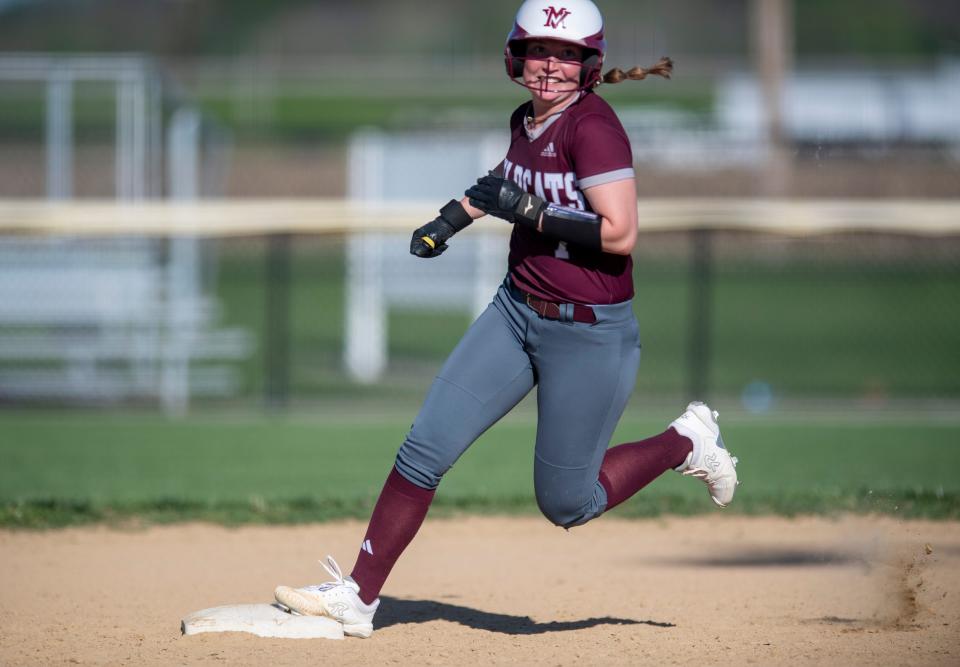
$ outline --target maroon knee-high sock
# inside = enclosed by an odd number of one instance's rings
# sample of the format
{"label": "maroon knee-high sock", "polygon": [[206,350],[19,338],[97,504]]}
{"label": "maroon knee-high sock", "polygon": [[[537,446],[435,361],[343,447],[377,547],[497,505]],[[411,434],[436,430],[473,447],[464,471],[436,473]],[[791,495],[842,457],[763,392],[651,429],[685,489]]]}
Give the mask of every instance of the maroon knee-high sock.
{"label": "maroon knee-high sock", "polygon": [[681,465],[692,450],[692,442],[672,428],[668,428],[665,432],[638,442],[622,444],[608,449],[600,468],[599,481],[606,491],[608,499],[606,511],[623,502],[667,470]]}
{"label": "maroon knee-high sock", "polygon": [[388,477],[372,514],[361,550],[351,575],[360,588],[359,596],[365,604],[370,604],[377,598],[384,583],[397,560],[419,530],[436,491],[424,489],[404,479],[394,467]]}

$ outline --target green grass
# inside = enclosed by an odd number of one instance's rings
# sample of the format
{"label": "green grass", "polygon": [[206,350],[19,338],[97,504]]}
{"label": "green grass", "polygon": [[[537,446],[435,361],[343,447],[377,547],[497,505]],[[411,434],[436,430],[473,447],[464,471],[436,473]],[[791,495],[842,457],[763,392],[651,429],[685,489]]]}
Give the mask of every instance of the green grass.
{"label": "green grass", "polygon": [[715,388],[720,391],[736,391],[755,378],[767,379],[790,393],[809,395],[823,394],[905,396],[929,394],[957,396],[960,392],[960,350],[955,343],[960,337],[960,320],[955,309],[942,307],[960,295],[960,270],[947,273],[925,267],[873,267],[845,268],[789,266],[764,270],[760,268],[721,272],[716,285],[715,360]]}
{"label": "green grass", "polygon": [[[0,526],[42,527],[102,521],[168,521],[200,519],[226,523],[311,521],[345,517],[366,518],[412,417],[362,417],[362,410],[352,414],[291,418],[193,417],[179,422],[144,416],[48,412],[0,414]],[[960,423],[865,417],[838,420],[783,418],[725,420],[725,440],[741,460],[739,469],[743,483],[731,512],[784,514],[876,512],[908,517],[960,518]],[[532,484],[532,442],[536,427],[525,408],[496,426],[471,448],[446,477],[438,493],[435,512],[536,512]],[[702,485],[669,473],[615,512],[622,516],[649,516],[714,511]],[[626,418],[613,441],[633,440],[662,430],[666,418]]]}

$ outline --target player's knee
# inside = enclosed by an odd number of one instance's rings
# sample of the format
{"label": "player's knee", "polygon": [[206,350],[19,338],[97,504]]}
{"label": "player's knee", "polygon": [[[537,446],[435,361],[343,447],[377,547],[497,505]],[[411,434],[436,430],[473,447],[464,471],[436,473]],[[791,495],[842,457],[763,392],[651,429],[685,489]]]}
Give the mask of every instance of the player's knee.
{"label": "player's knee", "polygon": [[399,473],[412,483],[426,489],[433,489],[437,488],[443,476],[449,467],[444,468],[434,456],[427,455],[415,446],[409,446],[409,440],[406,440],[398,452],[395,462],[395,466]]}
{"label": "player's knee", "polygon": [[405,439],[398,452],[395,465],[399,472],[410,481],[424,488],[432,489],[438,486],[443,476],[452,467],[459,455],[467,447],[453,434],[440,435],[424,428],[415,426]]}
{"label": "player's knee", "polygon": [[537,499],[538,507],[545,517],[554,525],[565,528],[569,528],[581,525],[595,517],[597,513],[592,510],[593,504],[589,498],[585,499],[575,495],[565,494],[555,494],[537,493]]}

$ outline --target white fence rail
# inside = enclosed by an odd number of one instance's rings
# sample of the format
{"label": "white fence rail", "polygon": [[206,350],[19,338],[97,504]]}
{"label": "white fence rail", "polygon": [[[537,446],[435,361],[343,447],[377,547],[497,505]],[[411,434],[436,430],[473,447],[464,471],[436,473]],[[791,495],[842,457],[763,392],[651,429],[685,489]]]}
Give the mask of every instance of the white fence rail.
{"label": "white fence rail", "polygon": [[[0,235],[63,236],[99,238],[143,236],[158,238],[173,238],[185,235],[204,238],[258,236],[274,234],[347,234],[361,230],[372,232],[403,232],[407,234],[434,217],[442,203],[434,200],[363,204],[342,199],[281,199],[201,200],[194,202],[151,201],[134,203],[90,200],[59,202],[36,200],[0,199]],[[863,231],[926,235],[954,235],[960,232],[960,199],[933,200],[823,199],[793,200],[781,199],[687,198],[683,199],[648,199],[638,202],[639,230],[648,232],[705,229],[756,231],[796,236]],[[481,220],[464,232],[465,237],[481,232],[508,235],[510,227],[493,218]]]}
{"label": "white fence rail", "polygon": [[[262,236],[294,234],[351,236],[364,250],[365,263],[355,264],[347,280],[360,281],[362,289],[347,287],[351,305],[356,308],[354,326],[348,324],[344,339],[344,366],[360,381],[374,379],[386,357],[365,361],[366,366],[351,367],[351,354],[379,354],[386,332],[377,328],[390,307],[424,307],[398,297],[392,301],[384,296],[398,291],[386,281],[409,270],[415,293],[441,279],[436,276],[458,274],[464,266],[464,252],[450,253],[428,263],[405,254],[411,231],[436,215],[438,202],[358,203],[344,200],[250,201],[143,203],[0,201],[0,234],[27,244],[39,237],[70,233],[72,238],[147,237],[162,239]],[[646,200],[637,204],[642,231],[727,230],[771,232],[790,237],[853,232],[876,232],[912,236],[944,237],[960,235],[960,201],[787,200]],[[137,291],[134,307],[123,310],[125,322],[97,345],[81,348],[104,356],[128,349],[131,360],[153,349],[169,329],[148,329],[162,306],[152,295],[162,293],[167,285],[132,283],[117,291],[121,267],[102,266],[99,277],[91,278],[70,274],[68,261],[50,259],[63,269],[51,303],[61,302],[60,318],[70,314],[74,304],[85,299],[87,316],[115,317],[109,307],[98,312],[97,302],[123,303],[130,290]],[[502,277],[508,224],[485,218],[453,240],[459,249],[484,237],[490,243],[475,245],[476,261],[486,261],[490,270],[473,272],[465,288],[492,293],[485,281],[491,275]],[[24,308],[43,311],[45,298],[29,292],[44,287],[44,280],[10,280],[18,269],[14,254],[0,261],[0,301],[0,327],[24,322]],[[8,329],[5,339],[0,335],[0,357],[9,358],[18,347],[23,354],[59,350],[60,355],[74,359],[76,383],[68,385],[80,388],[91,363],[77,348],[48,337],[44,344]],[[205,339],[189,335],[180,339],[199,355],[230,355],[244,351],[244,334],[227,330]],[[192,312],[200,318],[213,317],[208,304],[193,302]],[[385,270],[383,247],[387,238],[392,245],[390,270]],[[85,284],[86,297],[67,297],[78,283]],[[213,385],[219,378],[205,378],[193,386]],[[125,339],[126,333],[145,323],[136,336]],[[47,312],[42,319],[50,325],[56,318]],[[416,273],[429,264],[430,276]],[[356,323],[373,323],[365,329]]]}

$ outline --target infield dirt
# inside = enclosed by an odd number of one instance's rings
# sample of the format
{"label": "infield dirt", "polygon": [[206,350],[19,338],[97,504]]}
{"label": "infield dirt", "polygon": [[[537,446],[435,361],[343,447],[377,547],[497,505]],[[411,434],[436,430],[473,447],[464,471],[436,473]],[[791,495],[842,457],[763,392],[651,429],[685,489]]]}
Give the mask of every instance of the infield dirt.
{"label": "infield dirt", "polygon": [[193,610],[225,604],[271,601],[274,585],[317,583],[326,577],[316,560],[330,552],[348,570],[358,549],[364,525],[352,522],[292,527],[227,528],[196,524],[141,529],[96,527],[43,532],[0,531],[0,665],[94,664],[358,664],[732,664],[957,665],[960,658],[960,523],[903,522],[890,518],[749,518],[712,514],[704,517],[622,522],[610,516],[567,533],[535,518],[466,518],[428,521],[387,584],[370,640],[276,640],[241,634],[180,636],[180,618]]}

